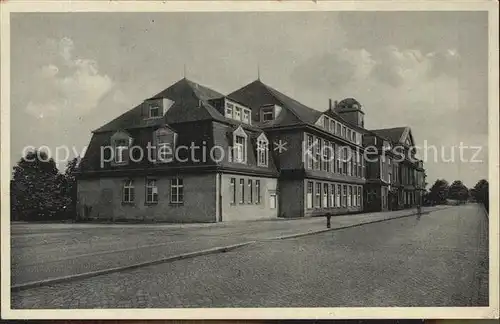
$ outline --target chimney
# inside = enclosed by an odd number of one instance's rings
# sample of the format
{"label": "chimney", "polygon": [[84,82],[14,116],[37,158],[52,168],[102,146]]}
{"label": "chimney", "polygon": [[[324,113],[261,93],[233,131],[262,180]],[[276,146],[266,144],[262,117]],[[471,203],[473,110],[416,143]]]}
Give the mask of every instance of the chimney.
{"label": "chimney", "polygon": [[332,107],[332,100],[330,97],[329,102],[329,106],[328,106],[331,111]]}

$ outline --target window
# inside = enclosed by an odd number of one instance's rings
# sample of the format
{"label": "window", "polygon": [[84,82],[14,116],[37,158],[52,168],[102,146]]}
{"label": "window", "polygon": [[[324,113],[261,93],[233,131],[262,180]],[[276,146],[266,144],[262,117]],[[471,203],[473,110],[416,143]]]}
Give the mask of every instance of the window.
{"label": "window", "polygon": [[175,149],[175,145],[177,134],[171,130],[166,128],[160,128],[154,132],[154,137],[155,145],[157,153],[155,159],[156,162],[171,162],[173,159],[173,153]]}
{"label": "window", "polygon": [[363,154],[362,152],[358,152],[358,166],[357,164],[358,170],[358,177],[362,177],[362,164]]}
{"label": "window", "polygon": [[306,161],[307,164],[306,165],[307,169],[312,169],[313,165],[313,159],[312,155],[313,145],[314,141],[313,136],[309,135],[305,135],[307,136],[307,147],[304,149],[306,150],[305,155],[307,160]]}
{"label": "window", "polygon": [[270,121],[274,119],[274,115],[273,108],[267,108],[262,110],[262,121]]}
{"label": "window", "polygon": [[360,186],[358,186],[358,193],[357,191],[358,199],[358,206],[361,206],[361,201],[362,187]]}
{"label": "window", "polygon": [[251,204],[253,203],[253,182],[250,178],[248,181],[248,195],[249,195],[248,199],[248,203]]}
{"label": "window", "polygon": [[391,159],[389,158],[388,157],[387,164],[387,169],[388,175],[388,179],[387,179],[389,184],[391,184],[393,180],[392,173],[393,169],[392,171]]}
{"label": "window", "polygon": [[342,133],[341,135],[344,139],[346,136],[346,127],[344,126],[342,126]]}
{"label": "window", "polygon": [[336,162],[336,148],[334,143],[332,142],[329,144],[331,145],[330,148],[331,152],[330,159],[330,170],[332,173],[336,172],[336,166],[335,168]]}
{"label": "window", "polygon": [[245,193],[244,195],[245,189],[244,179],[240,179],[240,199],[239,203],[242,204],[244,204],[245,198]]}
{"label": "window", "polygon": [[348,190],[347,205],[349,208],[352,204],[352,186],[348,186]]}
{"label": "window", "polygon": [[259,204],[261,203],[261,193],[260,184],[260,180],[255,180],[256,197],[256,203]]}
{"label": "window", "polygon": [[316,183],[316,189],[315,206],[316,208],[320,208],[321,206],[321,183]]}
{"label": "window", "polygon": [[156,118],[160,117],[160,107],[156,105],[151,105],[149,111],[149,118]]}
{"label": "window", "polygon": [[277,196],[275,191],[270,191],[269,194],[269,205],[270,209],[275,209],[277,204]]}
{"label": "window", "polygon": [[134,202],[135,196],[135,190],[133,180],[126,180],[124,183],[123,190],[123,194],[122,201],[125,203],[130,203]]}
{"label": "window", "polygon": [[357,190],[358,190],[357,186],[353,186],[353,206],[357,206]]}
{"label": "window", "polygon": [[322,160],[323,166],[323,170],[329,172],[330,172],[330,146],[328,141],[324,140],[322,149],[323,151],[323,162]]}
{"label": "window", "polygon": [[234,112],[234,119],[237,120],[241,120],[241,108],[239,107],[235,107]]}
{"label": "window", "polygon": [[362,178],[365,178],[366,171],[365,170],[365,160],[363,156],[361,160],[362,164]]}
{"label": "window", "polygon": [[355,151],[353,158],[353,176],[357,177],[358,175],[358,161],[359,155],[357,151]]}
{"label": "window", "polygon": [[183,202],[183,179],[178,178],[175,178],[171,179],[171,203],[178,204],[184,203]]}
{"label": "window", "polygon": [[323,118],[323,128],[326,130],[330,129],[329,128],[329,120],[325,115]]}
{"label": "window", "polygon": [[336,123],[336,135],[340,136],[341,135],[341,131],[342,125],[340,123]]}
{"label": "window", "polygon": [[345,207],[347,206],[347,185],[343,185],[343,197],[342,206]]}
{"label": "window", "polygon": [[116,139],[114,143],[115,152],[114,157],[114,162],[117,164],[121,164],[126,163],[128,162],[129,146],[129,140],[127,139]]}
{"label": "window", "polygon": [[313,207],[313,183],[312,181],[308,181],[307,186],[307,195],[306,193],[307,208],[310,209]]}
{"label": "window", "polygon": [[328,206],[328,200],[329,196],[328,191],[329,185],[326,183],[324,183],[323,186],[322,206],[325,208],[329,207]]}
{"label": "window", "polygon": [[354,143],[356,143],[356,133],[357,132],[353,131],[351,133],[351,141]]}
{"label": "window", "polygon": [[336,198],[336,207],[340,207],[341,205],[341,185],[337,185]]}
{"label": "window", "polygon": [[231,178],[230,181],[231,200],[231,204],[235,204],[236,202],[236,191],[235,182],[235,178]]}
{"label": "window", "polygon": [[240,163],[246,163],[246,158],[245,154],[246,150],[246,138],[242,136],[237,135],[235,138],[235,156],[234,161]]}
{"label": "window", "polygon": [[347,175],[351,176],[352,174],[352,157],[350,153],[350,149],[348,148],[346,148],[346,152],[349,152],[347,156]]}
{"label": "window", "polygon": [[345,147],[343,149],[343,165],[342,170],[344,175],[347,175],[348,173],[348,149],[349,148]]}
{"label": "window", "polygon": [[351,134],[351,129],[347,129],[347,139],[350,140],[351,140],[351,136],[352,132]]}
{"label": "window", "polygon": [[243,109],[243,117],[242,121],[245,123],[250,124],[250,111],[247,109]]}
{"label": "window", "polygon": [[330,119],[329,124],[329,131],[334,134],[335,132],[335,121],[332,119]]}
{"label": "window", "polygon": [[337,162],[336,170],[337,173],[342,174],[342,166],[343,166],[341,162],[343,154],[343,150],[341,146],[339,145],[337,145],[337,158],[336,162]]}
{"label": "window", "polygon": [[146,182],[146,203],[152,204],[158,202],[158,190],[156,180],[152,179],[147,179]]}
{"label": "window", "polygon": [[268,149],[269,143],[267,139],[264,134],[261,134],[257,139],[257,150],[258,162],[258,166],[268,166]]}
{"label": "window", "polygon": [[226,117],[233,118],[233,111],[234,105],[230,103],[226,103],[225,114]]}
{"label": "window", "polygon": [[321,166],[320,163],[321,157],[320,153],[321,149],[321,141],[317,138],[315,138],[314,141],[314,169],[316,170],[320,170]]}
{"label": "window", "polygon": [[336,185],[332,184],[330,186],[330,198],[329,198],[330,200],[329,207],[335,207],[335,186]]}

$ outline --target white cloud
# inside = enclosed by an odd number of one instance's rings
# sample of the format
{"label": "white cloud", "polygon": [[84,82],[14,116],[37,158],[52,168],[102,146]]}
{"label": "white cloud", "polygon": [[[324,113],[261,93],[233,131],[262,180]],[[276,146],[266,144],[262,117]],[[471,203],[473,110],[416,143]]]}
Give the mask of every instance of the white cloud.
{"label": "white cloud", "polygon": [[52,41],[48,43],[48,47],[52,49],[56,55],[53,59],[55,62],[41,67],[35,72],[34,77],[35,88],[26,107],[27,112],[39,118],[44,118],[59,117],[64,114],[75,114],[81,115],[87,113],[96,107],[103,96],[107,94],[113,87],[114,83],[110,77],[100,73],[96,62],[89,59],[74,58],[73,54],[75,47],[73,41],[69,38],[63,38],[58,42]]}

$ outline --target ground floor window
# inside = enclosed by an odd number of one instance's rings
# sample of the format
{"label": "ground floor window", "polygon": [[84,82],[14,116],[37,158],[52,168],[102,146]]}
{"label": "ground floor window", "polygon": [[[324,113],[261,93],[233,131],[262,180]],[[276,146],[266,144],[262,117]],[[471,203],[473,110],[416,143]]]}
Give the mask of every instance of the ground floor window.
{"label": "ground floor window", "polygon": [[157,181],[154,179],[147,179],[146,182],[146,203],[157,203],[158,201],[158,192]]}
{"label": "ground floor window", "polygon": [[358,206],[359,206],[363,205],[361,203],[362,192],[362,188],[360,185],[358,188]]}
{"label": "ground floor window", "polygon": [[231,200],[231,204],[235,204],[236,202],[236,180],[235,178],[231,178],[230,181]]}
{"label": "ground floor window", "polygon": [[270,209],[275,209],[277,204],[277,195],[275,191],[270,191],[269,194],[269,203]]}
{"label": "ground floor window", "polygon": [[348,191],[347,196],[348,194],[347,201],[347,207],[350,207],[352,204],[352,186],[348,186]]}
{"label": "ground floor window", "polygon": [[323,186],[323,195],[322,199],[323,203],[322,203],[324,208],[328,207],[328,187],[329,187],[327,183],[324,183]]}
{"label": "ground floor window", "polygon": [[345,207],[347,206],[347,185],[343,185],[343,197],[342,206]]}
{"label": "ground floor window", "polygon": [[135,196],[135,190],[133,180],[125,180],[123,188],[123,192],[122,201],[126,203],[130,203],[134,202]]}
{"label": "ground floor window", "polygon": [[334,207],[336,206],[335,201],[335,185],[333,184],[331,184],[330,189],[330,207]]}
{"label": "ground floor window", "polygon": [[248,181],[248,195],[249,195],[248,199],[248,203],[251,204],[253,203],[253,182],[250,178]]}
{"label": "ground floor window", "polygon": [[255,180],[256,197],[256,203],[259,204],[261,203],[261,195],[260,180]]}
{"label": "ground floor window", "polygon": [[312,181],[308,181],[307,186],[306,201],[308,210],[313,208],[313,183]]}
{"label": "ground floor window", "polygon": [[336,198],[336,207],[340,207],[341,205],[341,185],[337,185]]}
{"label": "ground floor window", "polygon": [[245,194],[244,196],[245,188],[245,183],[244,179],[240,179],[240,191],[239,195],[240,193],[240,198],[239,202],[240,204],[244,204]]}
{"label": "ground floor window", "polygon": [[321,206],[321,183],[317,183],[316,185],[316,189],[315,206],[316,208],[320,208]]}
{"label": "ground floor window", "polygon": [[171,180],[171,203],[173,203],[178,204],[183,203],[183,196],[184,198],[183,189],[183,179],[178,178],[174,178],[172,179]]}
{"label": "ground floor window", "polygon": [[352,195],[353,201],[353,206],[357,207],[358,206],[357,203],[357,190],[358,190],[357,186],[353,186],[353,197]]}

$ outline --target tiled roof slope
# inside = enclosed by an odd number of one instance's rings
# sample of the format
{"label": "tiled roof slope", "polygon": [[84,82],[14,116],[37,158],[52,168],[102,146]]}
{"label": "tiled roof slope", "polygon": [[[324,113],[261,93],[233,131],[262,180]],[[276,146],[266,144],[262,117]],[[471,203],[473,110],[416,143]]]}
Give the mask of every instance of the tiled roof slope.
{"label": "tiled roof slope", "polygon": [[382,129],[371,130],[371,133],[372,132],[379,136],[390,140],[395,143],[399,143],[401,138],[407,127],[398,127],[394,128],[390,128]]}
{"label": "tiled roof slope", "polygon": [[144,118],[145,114],[144,108],[142,103],[94,131],[95,133],[113,131],[124,129],[147,127],[168,123],[175,123],[211,119],[220,120],[222,121],[226,119],[207,101],[225,96],[213,90],[184,78],[171,86],[150,98],[151,99],[167,98],[174,101],[174,105],[169,109],[164,119],[148,120]]}

